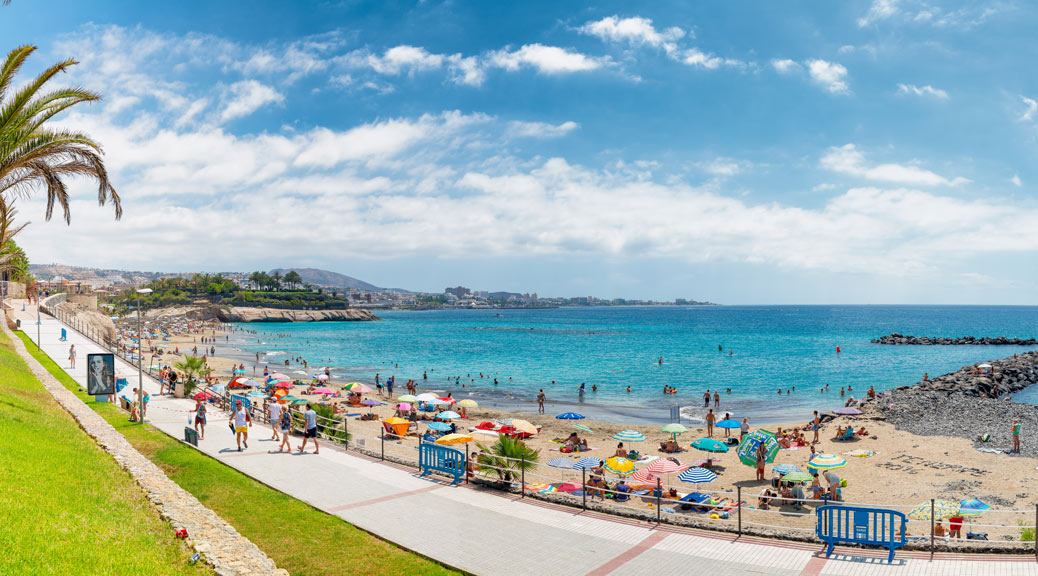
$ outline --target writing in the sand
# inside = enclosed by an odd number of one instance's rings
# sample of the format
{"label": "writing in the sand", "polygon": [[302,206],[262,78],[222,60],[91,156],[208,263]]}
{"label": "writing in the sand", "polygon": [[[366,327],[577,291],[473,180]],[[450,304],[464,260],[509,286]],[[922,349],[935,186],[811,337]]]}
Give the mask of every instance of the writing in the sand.
{"label": "writing in the sand", "polygon": [[981,476],[989,473],[989,471],[976,468],[967,467],[956,464],[944,462],[936,462],[920,457],[905,454],[892,457],[890,462],[877,463],[877,466],[892,470],[901,471],[911,474],[919,473],[917,467],[925,467],[937,470],[943,470],[952,471],[970,474],[974,476]]}

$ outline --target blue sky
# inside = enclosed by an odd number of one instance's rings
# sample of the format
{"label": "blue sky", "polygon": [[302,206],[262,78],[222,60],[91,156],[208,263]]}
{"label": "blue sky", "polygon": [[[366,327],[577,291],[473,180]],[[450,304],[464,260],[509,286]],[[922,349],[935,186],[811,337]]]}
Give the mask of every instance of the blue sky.
{"label": "blue sky", "polygon": [[847,2],[620,3],[300,2],[206,3],[58,2],[47,5],[18,0],[0,11],[0,38],[40,46],[32,71],[68,55],[82,62],[65,80],[102,91],[105,101],[58,120],[89,132],[102,142],[127,214],[118,222],[94,203],[88,183],[77,183],[72,226],[43,222],[39,199],[22,203],[22,216],[35,221],[20,239],[33,261],[154,270],[246,270],[294,265],[330,268],[385,286],[437,291],[448,285],[566,295],[670,299],[680,297],[731,303],[1034,303],[1038,292],[1038,206],[1034,192],[1038,146],[1037,8],[1027,3],[882,0]]}

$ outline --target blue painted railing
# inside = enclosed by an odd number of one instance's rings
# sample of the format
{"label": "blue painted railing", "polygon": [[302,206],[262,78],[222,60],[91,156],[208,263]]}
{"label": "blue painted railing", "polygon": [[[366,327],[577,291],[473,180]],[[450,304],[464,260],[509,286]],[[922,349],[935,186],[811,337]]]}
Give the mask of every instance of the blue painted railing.
{"label": "blue painted railing", "polygon": [[465,471],[465,456],[463,452],[445,446],[424,442],[419,445],[419,463],[422,471],[420,476],[425,476],[435,471],[449,475],[453,477],[452,485],[460,482]]}
{"label": "blue painted railing", "polygon": [[837,543],[848,543],[883,547],[889,550],[888,562],[892,561],[897,548],[904,546],[906,542],[906,516],[901,512],[887,509],[832,505],[826,505],[817,509],[816,536],[827,544],[826,557],[830,555]]}

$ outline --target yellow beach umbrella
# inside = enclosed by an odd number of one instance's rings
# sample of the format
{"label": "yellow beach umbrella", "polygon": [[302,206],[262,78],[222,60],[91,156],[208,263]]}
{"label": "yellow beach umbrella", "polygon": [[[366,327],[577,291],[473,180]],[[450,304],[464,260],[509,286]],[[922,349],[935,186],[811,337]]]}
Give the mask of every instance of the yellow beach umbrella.
{"label": "yellow beach umbrella", "polygon": [[383,422],[387,423],[391,425],[402,424],[410,424],[410,421],[402,418],[396,417],[391,417],[383,420]]}
{"label": "yellow beach umbrella", "polygon": [[466,434],[448,434],[436,440],[435,443],[442,445],[451,445],[456,444],[469,443],[473,441],[473,436]]}
{"label": "yellow beach umbrella", "polygon": [[515,419],[510,422],[510,425],[520,432],[527,433],[532,435],[537,433],[538,429],[531,423],[525,420],[519,419]]}
{"label": "yellow beach umbrella", "polygon": [[634,462],[626,458],[614,456],[606,460],[604,464],[605,469],[615,474],[622,476],[627,476],[634,473],[636,469],[636,466]]}
{"label": "yellow beach umbrella", "polygon": [[474,400],[469,399],[465,399],[458,402],[457,403],[458,406],[469,408],[473,408],[478,407],[478,403]]}

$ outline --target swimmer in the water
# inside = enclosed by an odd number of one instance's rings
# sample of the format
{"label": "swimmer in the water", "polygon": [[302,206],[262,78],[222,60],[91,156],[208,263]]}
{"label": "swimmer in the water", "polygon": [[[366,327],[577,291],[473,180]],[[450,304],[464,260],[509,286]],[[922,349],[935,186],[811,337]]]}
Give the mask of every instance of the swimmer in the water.
{"label": "swimmer in the water", "polygon": [[626,390],[629,394],[632,391],[630,386],[628,385]]}

